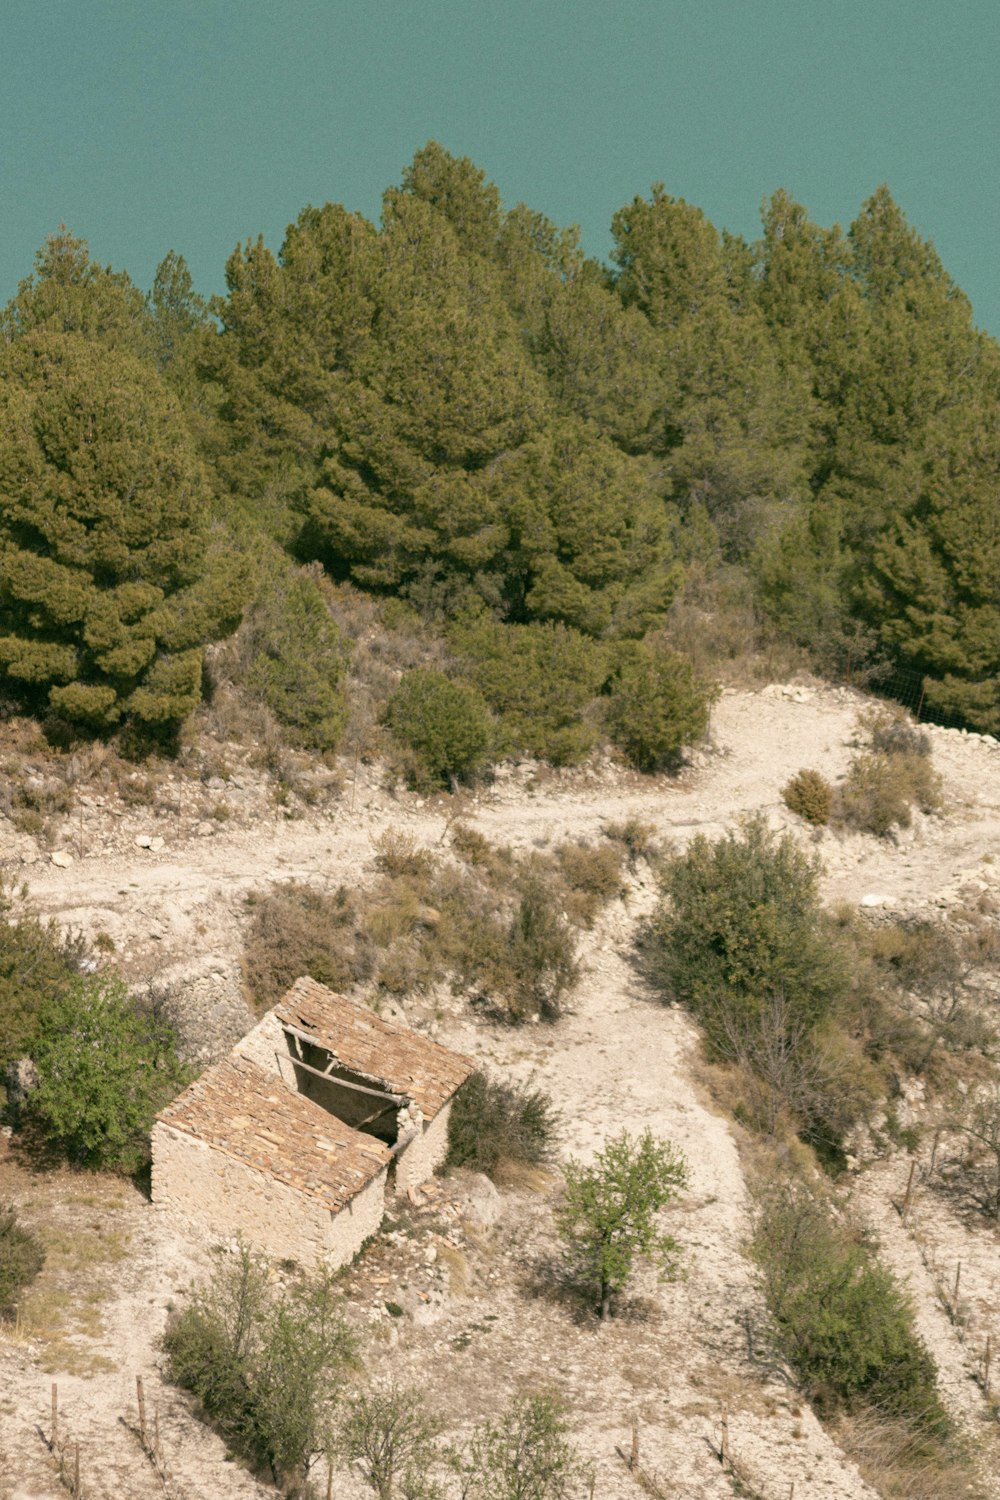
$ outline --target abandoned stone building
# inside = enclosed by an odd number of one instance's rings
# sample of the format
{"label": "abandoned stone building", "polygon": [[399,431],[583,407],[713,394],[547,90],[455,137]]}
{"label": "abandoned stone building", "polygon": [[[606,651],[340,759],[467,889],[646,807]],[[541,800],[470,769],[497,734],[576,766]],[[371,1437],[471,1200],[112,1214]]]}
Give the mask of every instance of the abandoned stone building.
{"label": "abandoned stone building", "polygon": [[471,1060],[406,1027],[388,1021],[310,979],[302,977],[221,1062],[210,1068],[158,1115],[152,1135],[152,1194],[154,1203],[183,1217],[196,1231],[214,1237],[239,1235],[269,1254],[306,1265],[347,1263],[382,1221],[387,1193],[406,1191],[427,1180],[445,1156],[451,1099],[475,1066]]}

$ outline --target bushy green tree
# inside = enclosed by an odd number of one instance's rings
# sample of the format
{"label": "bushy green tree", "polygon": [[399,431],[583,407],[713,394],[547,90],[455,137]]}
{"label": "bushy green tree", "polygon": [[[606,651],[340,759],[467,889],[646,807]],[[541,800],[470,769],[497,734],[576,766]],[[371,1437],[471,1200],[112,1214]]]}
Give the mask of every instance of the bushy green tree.
{"label": "bushy green tree", "polygon": [[65,334],[39,333],[14,341],[0,368],[0,676],[9,694],[84,729],[102,731],[128,720],[161,735],[175,727],[199,702],[203,645],[236,621],[242,602],[237,578],[213,541],[208,522],[209,489],[177,405],[153,372],[125,354]]}
{"label": "bushy green tree", "polygon": [[914,1330],[912,1303],[891,1271],[881,1264],[866,1234],[802,1183],[792,1183],[767,1190],[758,1201],[750,1250],[757,1266],[780,1350],[790,1362],[811,1399],[827,1412],[871,1404],[885,1417],[900,1417],[929,1434],[945,1435],[950,1425],[936,1392],[934,1361]]}
{"label": "bushy green tree", "polygon": [[82,1165],[129,1172],[140,1169],[149,1158],[149,1135],[156,1112],[172,1099],[190,1076],[177,1057],[172,1029],[150,1012],[140,1009],[130,998],[121,979],[100,970],[92,975],[79,977],[44,1001],[37,1015],[29,1051],[37,1071],[37,1085],[26,1095],[21,1115],[48,1144]]}
{"label": "bushy green tree", "polygon": [[741,1024],[765,1013],[776,993],[781,995],[790,1015],[811,1026],[829,1015],[850,984],[846,960],[825,923],[818,901],[818,863],[803,852],[790,835],[772,833],[761,815],[713,842],[699,834],[685,851],[664,862],[661,902],[646,927],[642,942],[648,974],[664,996],[688,1006],[705,1027],[710,1046],[722,1055],[727,1055],[731,1020]]}
{"label": "bushy green tree", "polygon": [[266,1261],[242,1246],[236,1259],[221,1264],[209,1282],[197,1288],[184,1308],[170,1320],[163,1340],[169,1380],[197,1396],[209,1417],[240,1453],[265,1472],[290,1498],[309,1495],[309,1476],[319,1455],[332,1449],[336,1407],[345,1373],[354,1358],[354,1341],[342,1317],[330,1276],[300,1280],[287,1290],[276,1288]]}
{"label": "bushy green tree", "polygon": [[659,421],[653,424],[652,450],[664,456],[675,494],[687,509],[696,504],[711,518],[726,556],[743,559],[757,540],[791,504],[806,493],[810,437],[814,415],[806,375],[771,334],[754,299],[740,294],[730,279],[726,245],[699,208],[668,195],[659,183],[648,200],[637,198],[613,217],[614,259],[619,267],[617,289],[626,306],[642,310],[658,336],[662,374]]}
{"label": "bushy green tree", "polygon": [[485,703],[475,688],[452,680],[433,668],[417,668],[405,675],[387,705],[386,720],[396,738],[416,754],[421,774],[432,784],[448,785],[450,781],[469,778],[486,764],[494,738],[494,728]]}
{"label": "bushy green tree", "polygon": [[184,257],[171,250],[157,267],[152,288],[147,299],[147,306],[152,320],[155,356],[160,369],[167,370],[185,364],[192,342],[199,333],[213,325],[207,302],[195,291],[189,268]]}
{"label": "bushy green tree", "polygon": [[679,1248],[675,1239],[658,1227],[658,1214],[679,1196],[687,1181],[688,1171],[683,1155],[669,1142],[657,1141],[648,1129],[636,1139],[624,1132],[607,1143],[590,1168],[572,1160],[565,1167],[566,1194],[556,1220],[563,1242],[567,1270],[574,1283],[591,1298],[602,1319],[611,1313],[614,1299],[630,1282],[637,1257],[651,1258],[667,1276],[676,1269]]}
{"label": "bushy green tree", "polygon": [[447,220],[465,251],[488,259],[495,255],[502,222],[502,206],[497,188],[468,157],[456,158],[432,139],[418,150],[402,177],[403,190],[431,206]]}
{"label": "bushy green tree", "polygon": [[0,1069],[25,1054],[35,1030],[39,1013],[57,995],[66,994],[80,974],[79,962],[85,951],[80,939],[62,934],[54,923],[43,921],[25,900],[0,883]]}
{"label": "bushy green tree", "polygon": [[874,543],[868,567],[855,592],[858,606],[893,659],[924,678],[925,702],[930,713],[941,713],[993,734],[1000,726],[1000,539],[996,526],[1000,465],[1000,400],[990,406],[981,402],[953,414],[928,436],[936,450],[926,461],[909,506]]}
{"label": "bushy green tree", "polygon": [[449,639],[465,674],[499,718],[502,737],[509,748],[559,765],[577,762],[592,749],[598,737],[594,716],[587,714],[607,675],[607,651],[599,644],[563,624],[505,625],[484,619],[453,629]]}
{"label": "bushy green tree", "polygon": [[125,272],[117,272],[92,260],[87,242],[71,234],[64,226],[47,238],[36,256],[32,274],[20,283],[17,293],[0,315],[0,343],[8,343],[39,332],[76,335],[146,361],[154,356],[155,341],[153,322],[144,297]]}
{"label": "bushy green tree", "polygon": [[637,768],[647,772],[672,763],[683,745],[690,745],[701,739],[707,730],[713,688],[698,681],[689,662],[675,652],[654,642],[635,642],[618,648],[615,668],[605,708],[605,719],[611,739]]}

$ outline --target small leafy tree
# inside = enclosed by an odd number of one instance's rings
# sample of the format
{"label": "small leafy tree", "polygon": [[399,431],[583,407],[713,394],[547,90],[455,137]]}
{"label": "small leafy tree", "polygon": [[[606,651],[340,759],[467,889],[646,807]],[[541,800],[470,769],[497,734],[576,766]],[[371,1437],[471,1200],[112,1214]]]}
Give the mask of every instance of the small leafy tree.
{"label": "small leafy tree", "polygon": [[137,1171],[148,1159],[148,1139],[154,1116],[187,1081],[188,1073],[177,1058],[173,1031],[151,1012],[136,1007],[120,978],[111,973],[80,976],[50,996],[39,1011],[31,1052],[39,1081],[26,1098],[22,1112],[44,1140],[83,1165],[125,1171]]}
{"label": "small leafy tree", "polygon": [[506,1000],[512,1019],[522,1019],[527,1015],[537,1015],[547,1020],[554,1020],[560,1015],[564,998],[574,985],[579,974],[576,939],[562,913],[556,893],[549,882],[536,872],[529,870],[519,879],[520,899],[511,919],[506,938],[504,957],[498,988]]}
{"label": "small leafy tree", "polygon": [[18,1222],[17,1214],[12,1203],[0,1208],[0,1318],[7,1317],[14,1309],[21,1291],[35,1279],[42,1267],[45,1257],[43,1249],[36,1238]]}
{"label": "small leafy tree", "polygon": [[565,1262],[572,1280],[593,1299],[601,1318],[611,1314],[613,1299],[630,1281],[637,1256],[653,1259],[668,1278],[676,1271],[679,1249],[676,1239],[657,1228],[657,1214],[676,1198],[689,1180],[685,1158],[672,1143],[656,1140],[648,1129],[635,1140],[626,1131],[609,1141],[590,1168],[572,1160],[566,1164],[566,1194],[556,1224],[564,1243]]}
{"label": "small leafy tree", "polygon": [[547,1394],[516,1396],[497,1420],[478,1425],[458,1463],[464,1500],[564,1500],[585,1487],[590,1473],[569,1437],[569,1428],[562,1403]]}
{"label": "small leafy tree", "polygon": [[198,1397],[208,1417],[251,1464],[264,1471],[291,1496],[304,1495],[317,1456],[332,1449],[333,1415],[344,1371],[354,1358],[354,1342],[341,1316],[330,1275],[300,1281],[288,1290],[275,1290],[266,1261],[243,1247],[235,1261],[221,1265],[209,1283],[197,1289],[182,1312],[171,1322],[164,1337],[169,1379]]}
{"label": "small leafy tree", "polygon": [[402,1387],[395,1382],[358,1393],[351,1401],[341,1421],[339,1435],[341,1450],[350,1461],[358,1463],[365,1478],[380,1500],[432,1500],[441,1493],[433,1477],[433,1469],[445,1457],[438,1441],[442,1424],[426,1410],[422,1394],[414,1388]]}

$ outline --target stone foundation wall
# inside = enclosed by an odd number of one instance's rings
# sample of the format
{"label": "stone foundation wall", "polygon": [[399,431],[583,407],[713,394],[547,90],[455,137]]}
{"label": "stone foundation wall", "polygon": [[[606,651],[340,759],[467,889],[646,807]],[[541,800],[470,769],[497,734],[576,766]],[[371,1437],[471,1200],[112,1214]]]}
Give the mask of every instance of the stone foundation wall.
{"label": "stone foundation wall", "polygon": [[173,1213],[209,1238],[228,1238],[240,1235],[250,1244],[276,1259],[289,1258],[308,1268],[323,1263],[336,1267],[351,1261],[363,1242],[379,1228],[384,1210],[385,1168],[336,1216],[318,1200],[221,1153],[181,1131],[157,1121],[152,1132],[152,1197],[155,1205]]}
{"label": "stone foundation wall", "polygon": [[416,1187],[433,1176],[436,1168],[445,1158],[448,1144],[447,1133],[451,1104],[449,1100],[428,1124],[424,1124],[420,1133],[400,1152],[395,1165],[395,1192],[404,1192],[410,1187]]}
{"label": "stone foundation wall", "polygon": [[326,1263],[333,1268],[349,1263],[357,1254],[364,1242],[379,1231],[385,1211],[385,1192],[388,1167],[384,1167],[379,1174],[338,1213],[328,1215]]}

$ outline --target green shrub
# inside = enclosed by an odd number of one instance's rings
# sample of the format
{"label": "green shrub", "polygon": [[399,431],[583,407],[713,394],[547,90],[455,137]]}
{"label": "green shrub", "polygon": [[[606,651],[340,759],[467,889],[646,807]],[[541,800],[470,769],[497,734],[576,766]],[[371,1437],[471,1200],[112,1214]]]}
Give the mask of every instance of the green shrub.
{"label": "green shrub", "polygon": [[871,749],[878,754],[929,757],[931,753],[931,742],[929,734],[910,719],[909,715],[902,709],[885,708],[876,710],[872,714],[862,716],[861,723],[868,736]]}
{"label": "green shrub", "polygon": [[479,692],[466,684],[453,682],[442,673],[432,668],[418,668],[406,674],[387,705],[386,721],[396,738],[414,752],[418,763],[419,778],[435,785],[447,785],[453,781],[469,779],[487,763],[494,741],[494,727],[485,703]]}
{"label": "green shrub", "polygon": [[295,743],[319,751],[333,750],[339,743],[348,714],[341,682],[349,657],[349,644],[329,612],[321,584],[311,569],[281,568],[275,578],[269,578],[258,600],[250,610],[238,637],[242,681],[249,692],[262,699]]}
{"label": "green shrub", "polygon": [[834,788],[819,772],[809,769],[802,769],[792,777],[782,790],[782,798],[790,810],[815,826],[824,826],[829,823],[832,814],[834,801]]}
{"label": "green shrub", "polygon": [[456,822],[451,826],[449,835],[451,847],[456,857],[473,867],[480,868],[494,876],[513,867],[513,856],[510,847],[493,845],[484,835],[466,823]]}
{"label": "green shrub", "polygon": [[861,831],[885,837],[894,827],[908,828],[912,821],[912,808],[915,803],[923,812],[932,812],[940,806],[941,780],[925,755],[881,753],[873,750],[862,752],[852,758],[840,795],[840,811],[844,821]]}
{"label": "green shrub", "polygon": [[85,946],[80,938],[61,934],[55,923],[42,921],[23,898],[7,891],[0,877],[0,1069],[25,1053],[36,1026],[39,1011],[50,999],[67,991],[79,974],[79,964],[85,953]]}
{"label": "green shrub", "polygon": [[354,1341],[341,1316],[331,1277],[299,1281],[289,1291],[276,1288],[266,1261],[243,1248],[235,1260],[221,1264],[209,1282],[196,1290],[183,1310],[170,1320],[163,1340],[169,1380],[197,1396],[207,1416],[241,1455],[289,1494],[303,1495],[317,1456],[332,1449],[334,1407],[345,1371],[354,1360]]}
{"label": "green shrub", "polygon": [[510,749],[560,766],[582,761],[597,742],[597,727],[586,714],[607,676],[607,651],[599,643],[562,624],[503,625],[484,620],[454,629],[449,638],[466,674],[501,720],[503,736]]}
{"label": "green shrub", "polygon": [[750,1250],[758,1268],[779,1349],[793,1367],[810,1399],[825,1413],[872,1403],[886,1414],[905,1418],[929,1433],[945,1434],[949,1424],[936,1392],[934,1362],[914,1330],[912,1305],[891,1271],[881,1264],[864,1232],[833,1211],[820,1196],[798,1182],[767,1190],[758,1201]]}
{"label": "green shrub", "polygon": [[633,816],[620,823],[610,823],[605,825],[603,831],[607,838],[623,847],[629,870],[634,872],[640,860],[650,862],[655,861],[660,851],[656,839],[656,829],[654,825]]}
{"label": "green shrub", "polygon": [[489,1420],[477,1426],[464,1452],[458,1458],[462,1495],[470,1500],[567,1500],[572,1494],[593,1491],[593,1474],[570,1439],[565,1409],[559,1400],[544,1394],[516,1396],[494,1422]]}
{"label": "green shrub", "polygon": [[591,927],[600,909],[609,902],[622,894],[624,888],[621,873],[624,851],[623,846],[612,841],[592,847],[583,842],[563,844],[555,853],[556,866],[567,889],[566,910],[572,920],[582,927]]}
{"label": "green shrub", "polygon": [[758,815],[713,843],[699,834],[685,851],[665,861],[662,879],[663,897],[640,937],[646,973],[664,996],[687,1006],[704,1025],[711,1049],[721,1056],[731,1055],[727,1039],[732,1023],[740,1026],[765,1012],[779,994],[793,1020],[813,1026],[830,1012],[850,982],[846,962],[822,915],[818,900],[818,865],[800,850],[792,836],[771,833],[763,817]]}
{"label": "green shrub", "polygon": [[566,1269],[573,1283],[592,1300],[602,1319],[611,1313],[614,1299],[630,1282],[637,1256],[654,1260],[665,1277],[675,1273],[679,1248],[675,1239],[658,1228],[658,1214],[679,1196],[689,1177],[684,1156],[669,1142],[657,1141],[648,1129],[635,1140],[625,1132],[609,1141],[589,1168],[571,1159],[565,1168],[566,1192],[556,1223],[563,1242]]}
{"label": "green shrub", "polygon": [[550,1097],[542,1091],[476,1071],[469,1077],[455,1096],[449,1117],[447,1167],[467,1167],[496,1178],[507,1165],[537,1165],[548,1159],[552,1151],[555,1123]]}
{"label": "green shrub", "polygon": [[930,763],[930,738],[900,710],[879,709],[859,719],[866,746],[852,759],[840,795],[839,814],[845,822],[861,831],[885,837],[894,827],[908,828],[912,821],[912,806],[917,806],[926,814],[941,807],[942,780]]}
{"label": "green shrub", "polygon": [[882,1082],[863,1052],[864,1018],[856,1014],[854,954],[821,909],[817,897],[818,868],[789,835],[775,835],[759,815],[714,843],[699,835],[684,852],[664,862],[662,900],[640,935],[640,952],[649,980],[664,996],[686,1005],[703,1025],[708,1053],[713,1060],[734,1064],[743,1076],[736,1079],[741,1118],[754,1128],[777,1135],[790,1125],[823,1154],[837,1158],[845,1131],[878,1099]]}
{"label": "green shrub", "polygon": [[357,927],[357,905],[343,886],[332,894],[295,881],[274,885],[264,896],[254,900],[250,925],[245,941],[242,964],[243,982],[250,1002],[261,1012],[275,1004],[297,978],[305,974],[338,992],[371,975],[375,963],[370,945]]}
{"label": "green shrub", "polygon": [[647,642],[621,645],[605,709],[606,724],[612,741],[639,770],[650,772],[673,763],[682,747],[700,740],[708,728],[709,710],[715,690],[697,680],[689,662],[667,648]]}
{"label": "green shrub", "polygon": [[63,992],[50,996],[39,1010],[30,1050],[37,1072],[37,1085],[27,1094],[20,1113],[42,1140],[84,1166],[127,1172],[139,1171],[149,1160],[149,1135],[156,1112],[174,1097],[190,1076],[176,1056],[174,1032],[151,1012],[141,1009],[132,1001],[121,979],[106,971],[75,979]]}
{"label": "green shrub", "polygon": [[40,1243],[30,1232],[20,1225],[13,1204],[0,1207],[0,1319],[7,1317],[15,1310],[20,1293],[37,1277],[44,1263],[45,1255]]}
{"label": "green shrub", "polygon": [[557,896],[550,882],[538,873],[529,870],[519,881],[519,901],[503,935],[501,947],[487,964],[482,977],[485,991],[493,1001],[501,1000],[506,1018],[517,1021],[533,1016],[555,1021],[561,1013],[564,1000],[579,976],[576,939],[561,910]]}
{"label": "green shrub", "polygon": [[408,877],[419,880],[425,880],[431,876],[435,868],[435,857],[429,849],[419,846],[413,835],[397,829],[390,828],[383,831],[374,841],[376,870],[393,877]]}

